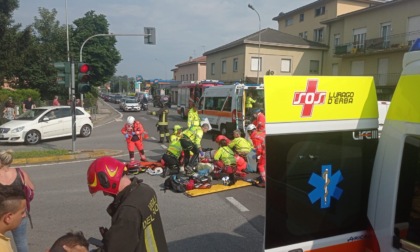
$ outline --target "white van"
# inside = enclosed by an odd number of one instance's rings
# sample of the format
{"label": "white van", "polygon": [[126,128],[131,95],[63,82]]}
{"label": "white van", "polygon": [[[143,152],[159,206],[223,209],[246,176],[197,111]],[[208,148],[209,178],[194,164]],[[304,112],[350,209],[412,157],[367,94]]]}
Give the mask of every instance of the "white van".
{"label": "white van", "polygon": [[243,84],[235,83],[237,84],[210,87],[206,88],[199,102],[198,112],[201,119],[208,118],[209,121],[213,129],[224,135],[232,135],[233,130],[238,129],[243,130],[245,126],[249,123],[251,114],[245,107],[245,101],[247,96],[251,95],[256,102],[253,104],[253,108],[259,108],[264,111],[264,85]]}

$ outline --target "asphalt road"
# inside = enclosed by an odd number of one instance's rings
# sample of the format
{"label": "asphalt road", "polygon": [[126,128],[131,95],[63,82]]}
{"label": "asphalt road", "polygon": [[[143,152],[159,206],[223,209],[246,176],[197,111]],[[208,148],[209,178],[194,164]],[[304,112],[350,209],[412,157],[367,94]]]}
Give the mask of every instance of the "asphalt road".
{"label": "asphalt road", "polygon": [[[161,214],[170,251],[263,251],[263,240],[265,205],[265,190],[253,186],[192,198],[169,191],[163,192],[162,187],[164,179],[159,176],[152,176],[145,173],[136,175],[156,190]],[[83,231],[86,237],[100,237],[98,226],[110,226],[110,218],[104,210],[113,199],[98,193],[93,197],[89,194],[86,183],[86,172],[87,168],[93,160],[81,160],[74,162],[23,166],[30,175],[36,187],[35,198],[31,206],[31,212],[34,225],[33,229],[28,229],[30,251],[45,251],[60,236],[69,231]],[[144,112],[132,112],[107,118],[103,124],[95,127],[90,138],[78,138],[75,143],[77,149],[91,149],[95,148],[124,150],[123,154],[117,158],[127,162],[128,156],[124,139],[120,132],[127,116],[132,115],[142,122],[151,137],[145,144],[146,156],[151,160],[158,160],[165,151],[166,145],[157,144],[158,133],[155,126],[158,117],[148,115]],[[35,146],[20,145],[6,147],[17,149],[37,148],[48,149],[72,149],[71,137],[57,140],[47,141]],[[179,124],[186,127],[186,122],[181,120],[177,114],[175,108],[171,108],[170,125]],[[206,134],[202,143],[204,147],[216,148],[210,134]],[[158,110],[150,106],[151,110]]]}

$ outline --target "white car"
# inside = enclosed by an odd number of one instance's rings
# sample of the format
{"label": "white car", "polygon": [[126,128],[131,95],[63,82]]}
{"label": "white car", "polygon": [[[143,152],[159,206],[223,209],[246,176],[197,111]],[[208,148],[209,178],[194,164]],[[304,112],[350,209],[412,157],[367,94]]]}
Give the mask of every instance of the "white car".
{"label": "white car", "polygon": [[138,102],[136,101],[138,100],[132,99],[128,99],[124,101],[123,110],[124,111],[140,111],[140,106]]}
{"label": "white car", "polygon": [[[42,140],[63,137],[72,135],[72,125],[71,106],[47,106],[45,107],[39,107],[25,112],[15,119],[1,125],[0,126],[0,143],[25,143],[33,145],[38,143]],[[92,132],[93,126],[90,114],[81,107],[75,107],[76,119],[76,134],[85,137],[89,137]]]}

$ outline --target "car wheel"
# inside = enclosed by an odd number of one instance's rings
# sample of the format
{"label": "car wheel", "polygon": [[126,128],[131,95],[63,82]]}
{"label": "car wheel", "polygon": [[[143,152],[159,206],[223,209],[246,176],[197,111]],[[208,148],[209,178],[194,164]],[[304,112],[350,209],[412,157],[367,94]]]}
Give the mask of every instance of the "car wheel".
{"label": "car wheel", "polygon": [[35,130],[30,130],[25,136],[25,143],[32,145],[38,144],[40,142],[41,138],[41,136],[39,132]]}
{"label": "car wheel", "polygon": [[90,126],[88,125],[83,125],[80,131],[80,135],[83,137],[88,137],[90,136],[92,131]]}

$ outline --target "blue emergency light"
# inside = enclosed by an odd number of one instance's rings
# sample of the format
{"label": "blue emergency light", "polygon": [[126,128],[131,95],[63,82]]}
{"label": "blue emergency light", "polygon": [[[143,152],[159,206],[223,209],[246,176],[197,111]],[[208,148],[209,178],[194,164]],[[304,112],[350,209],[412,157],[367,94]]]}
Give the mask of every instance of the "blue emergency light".
{"label": "blue emergency light", "polygon": [[416,42],[414,42],[409,50],[410,52],[413,51],[420,51],[420,38],[419,38],[414,41]]}

